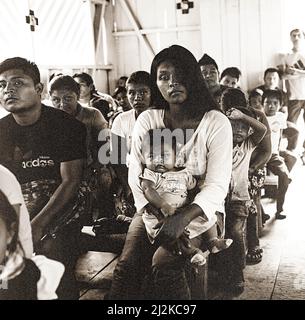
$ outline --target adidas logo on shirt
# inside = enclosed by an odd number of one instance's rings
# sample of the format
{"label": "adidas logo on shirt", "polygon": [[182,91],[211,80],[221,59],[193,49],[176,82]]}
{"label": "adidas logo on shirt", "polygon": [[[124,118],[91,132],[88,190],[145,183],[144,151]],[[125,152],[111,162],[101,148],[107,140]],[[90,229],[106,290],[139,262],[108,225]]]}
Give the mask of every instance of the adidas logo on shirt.
{"label": "adidas logo on shirt", "polygon": [[29,168],[41,167],[39,168],[47,167],[51,167],[55,165],[54,161],[51,159],[43,159],[37,158],[37,159],[25,161],[22,161],[22,166],[24,169]]}

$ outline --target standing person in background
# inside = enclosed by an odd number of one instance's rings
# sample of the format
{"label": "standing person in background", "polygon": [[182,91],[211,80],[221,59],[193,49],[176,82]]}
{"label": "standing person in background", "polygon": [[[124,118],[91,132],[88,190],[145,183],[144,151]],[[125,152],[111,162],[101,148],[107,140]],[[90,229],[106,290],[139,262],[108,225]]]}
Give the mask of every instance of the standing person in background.
{"label": "standing person in background", "polygon": [[246,256],[246,234],[247,220],[249,213],[250,196],[248,190],[248,172],[252,153],[259,144],[265,135],[267,130],[265,126],[260,122],[256,120],[251,110],[240,107],[228,109],[226,114],[230,120],[232,126],[233,136],[233,161],[232,176],[230,186],[230,190],[226,200],[226,237],[233,238],[233,245],[224,253],[227,257],[226,267],[228,272],[229,285],[233,292],[240,294],[244,289],[244,284],[243,269],[245,268]]}
{"label": "standing person in background", "polygon": [[[266,173],[265,166],[271,156],[271,142],[269,125],[265,113],[256,108],[251,108],[255,117],[255,119],[262,123],[267,128],[267,132],[263,138],[253,151],[251,157],[248,175],[250,183],[249,190],[249,194],[253,202],[254,206],[251,206],[252,210],[249,210],[249,215],[247,221],[247,240],[248,250],[246,258],[248,263],[259,263],[262,259],[262,255],[263,251],[260,245],[258,233],[258,225],[262,223],[258,219],[265,221],[271,217],[265,214],[260,200],[260,189],[263,185]],[[221,99],[221,106],[223,111],[226,112],[230,109],[239,106],[248,109],[248,103],[245,94],[240,89],[232,88],[227,88],[223,93]],[[259,94],[263,93],[257,92],[260,98],[262,98]]]}
{"label": "standing person in background", "polygon": [[78,83],[80,87],[79,102],[82,105],[88,107],[93,107],[99,110],[105,118],[108,123],[109,119],[109,112],[116,109],[117,105],[113,98],[109,94],[102,93],[96,90],[92,77],[87,73],[83,72],[81,73],[77,73],[73,75],[74,80]]}
{"label": "standing person in background", "polygon": [[[293,45],[292,52],[287,54],[283,56],[280,66],[279,65],[280,70],[283,74],[283,79],[285,83],[289,99],[288,106],[288,116],[287,120],[295,124],[297,123],[301,111],[303,108],[303,118],[305,123],[305,64],[304,43],[304,39],[305,35],[303,30],[299,29],[295,29],[290,32],[290,38]],[[287,138],[291,140],[288,142],[291,152],[297,147],[298,136],[294,136],[290,138]],[[301,155],[301,160],[305,166],[305,140],[303,146],[303,151]]]}

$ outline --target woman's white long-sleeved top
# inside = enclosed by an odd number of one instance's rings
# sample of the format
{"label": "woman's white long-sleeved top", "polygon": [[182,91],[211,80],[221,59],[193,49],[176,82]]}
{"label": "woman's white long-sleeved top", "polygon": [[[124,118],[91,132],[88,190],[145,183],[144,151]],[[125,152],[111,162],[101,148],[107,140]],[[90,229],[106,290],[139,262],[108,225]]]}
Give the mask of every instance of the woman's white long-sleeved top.
{"label": "woman's white long-sleeved top", "polygon": [[[189,224],[188,229],[191,231],[190,238],[197,236],[211,227],[216,221],[215,211],[224,212],[224,200],[227,194],[231,176],[232,166],[232,130],[230,122],[225,115],[218,111],[212,110],[205,114],[197,128],[188,141],[180,150],[176,156],[176,167],[186,167],[198,180],[199,191],[193,202],[201,208],[205,215],[197,217]],[[151,129],[161,129],[165,128],[164,121],[164,110],[158,109],[152,109],[141,113],[136,122],[133,133],[129,172],[129,184],[132,190],[137,210],[140,213],[148,202],[143,193],[140,183],[140,179],[144,166],[144,160],[142,154],[142,143],[144,135]]]}

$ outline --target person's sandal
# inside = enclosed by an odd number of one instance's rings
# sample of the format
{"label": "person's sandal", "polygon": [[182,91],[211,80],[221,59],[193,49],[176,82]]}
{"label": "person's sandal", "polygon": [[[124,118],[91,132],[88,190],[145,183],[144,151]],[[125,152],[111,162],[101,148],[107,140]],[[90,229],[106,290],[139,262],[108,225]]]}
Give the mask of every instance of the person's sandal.
{"label": "person's sandal", "polygon": [[279,212],[276,212],[275,217],[277,220],[281,220],[286,219],[286,213],[285,215],[283,211]]}
{"label": "person's sandal", "polygon": [[254,248],[256,249],[249,250],[246,256],[246,260],[247,264],[256,264],[262,261],[262,254],[263,250],[259,247]]}

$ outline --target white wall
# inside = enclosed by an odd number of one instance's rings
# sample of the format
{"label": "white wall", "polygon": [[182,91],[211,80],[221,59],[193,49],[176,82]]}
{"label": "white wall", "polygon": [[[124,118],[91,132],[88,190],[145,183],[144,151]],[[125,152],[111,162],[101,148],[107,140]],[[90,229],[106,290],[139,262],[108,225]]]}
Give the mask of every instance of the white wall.
{"label": "white wall", "polygon": [[[111,92],[113,92],[116,81],[122,75],[128,75],[137,70],[149,70],[153,55],[171,44],[180,44],[186,46],[198,59],[206,52],[216,59],[221,70],[230,66],[236,66],[242,69],[242,87],[247,90],[260,83],[264,69],[271,66],[276,66],[279,52],[290,50],[289,31],[295,27],[305,28],[305,0],[193,0],[194,8],[187,14],[182,14],[181,10],[176,10],[176,3],[181,0],[111,0],[106,7],[105,19],[108,54],[106,59],[104,55],[103,38],[94,56],[93,31],[88,0],[0,0],[1,17],[0,26],[2,31],[0,59],[17,55],[34,59],[42,69],[59,68],[67,69],[71,64],[70,73],[77,69],[92,72],[98,89],[107,93],[107,72],[102,69],[94,71],[94,63],[100,66],[108,63],[108,78]],[[151,54],[136,34],[123,6],[124,2],[128,4],[140,28],[146,30],[146,38],[151,48]],[[35,10],[35,14],[39,19],[39,25],[34,33],[29,30],[29,25],[24,22],[30,8]],[[47,78],[48,72],[43,70]]]}
{"label": "white wall", "polygon": [[[124,12],[120,2],[127,1],[143,29],[152,29],[191,26],[199,26],[200,30],[194,31],[149,33],[147,37],[155,53],[168,46],[175,43],[183,45],[192,51],[198,60],[205,53],[209,54],[218,62],[220,70],[232,66],[240,67],[243,75],[241,84],[243,89],[250,90],[262,81],[263,71],[268,67],[277,66],[279,53],[290,51],[289,31],[297,26],[304,28],[305,24],[304,14],[305,10],[305,1],[301,0],[194,0],[194,9],[191,9],[189,14],[182,15],[180,11],[176,11],[176,0],[115,0],[114,17],[118,31],[131,31],[132,27]],[[120,34],[114,38],[117,54],[116,76],[127,75],[136,70],[143,69],[149,71],[151,61],[148,57],[142,45],[135,34]]]}
{"label": "white wall", "polygon": [[[283,5],[284,1],[278,0],[201,0],[201,7],[202,40],[204,51],[208,53],[215,58],[219,65],[220,70],[232,66],[240,67],[243,75],[241,85],[244,90],[252,89],[262,81],[262,73],[268,67],[276,66],[278,63],[278,55],[282,48],[282,42],[284,37],[283,22]],[[289,33],[287,33],[287,39],[289,39]]]}
{"label": "white wall", "polygon": [[[39,65],[57,66],[58,65],[94,65],[94,51],[93,36],[89,4],[80,0],[31,0],[27,1],[21,0],[0,0],[0,10],[1,14],[0,25],[1,34],[0,41],[0,58],[3,59],[14,56],[21,56],[33,60]],[[35,32],[31,32],[29,24],[26,24],[26,17],[29,13],[29,9],[33,10],[38,20],[38,26],[35,27]]]}
{"label": "white wall", "polygon": [[[149,31],[147,38],[155,54],[164,48],[172,44],[178,44],[183,45],[191,49],[196,58],[200,56],[202,51],[201,45],[199,0],[194,0],[195,9],[190,9],[189,14],[182,14],[180,10],[176,11],[176,0],[126,0],[132,11],[136,17],[141,28]],[[116,0],[114,10],[114,21],[117,27],[118,33],[115,34],[115,43],[117,51],[117,58],[118,64],[116,69],[117,77],[124,75],[128,76],[133,72],[137,70],[144,70],[149,71],[152,57],[148,55],[144,47],[140,42],[136,34],[131,32],[127,33],[125,32],[134,30],[121,4],[121,0]],[[174,28],[186,29],[195,25],[195,31],[173,31]]]}

